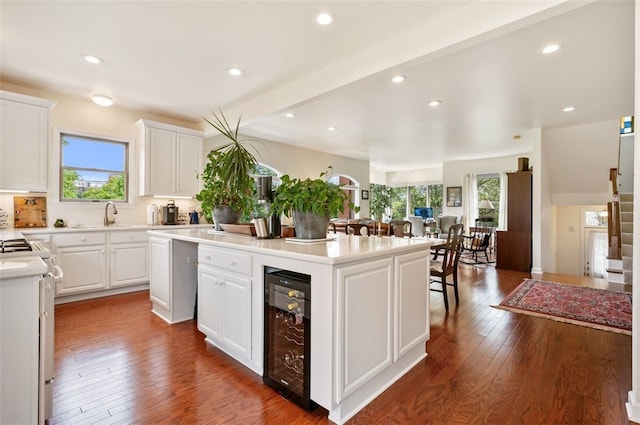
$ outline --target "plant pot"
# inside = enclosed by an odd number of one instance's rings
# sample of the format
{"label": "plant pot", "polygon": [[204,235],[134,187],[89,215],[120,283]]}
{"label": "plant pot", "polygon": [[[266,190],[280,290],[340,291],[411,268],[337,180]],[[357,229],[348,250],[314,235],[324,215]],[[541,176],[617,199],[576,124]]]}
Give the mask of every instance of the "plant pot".
{"label": "plant pot", "polygon": [[226,205],[221,205],[215,207],[212,213],[213,218],[215,225],[215,230],[223,230],[218,224],[234,224],[239,222],[241,216],[241,212],[239,212]]}
{"label": "plant pot", "polygon": [[323,239],[327,237],[327,231],[330,220],[330,217],[328,212],[323,215],[316,214],[312,212],[302,212],[294,210],[293,213],[293,217],[296,237],[300,239]]}

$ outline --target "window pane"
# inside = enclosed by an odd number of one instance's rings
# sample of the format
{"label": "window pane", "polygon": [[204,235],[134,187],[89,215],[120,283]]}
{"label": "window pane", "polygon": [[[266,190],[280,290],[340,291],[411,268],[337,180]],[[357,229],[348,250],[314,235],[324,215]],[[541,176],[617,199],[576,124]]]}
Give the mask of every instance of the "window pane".
{"label": "window pane", "polygon": [[392,215],[391,220],[403,220],[406,215],[407,199],[407,187],[398,187],[396,188],[392,188],[392,206],[391,210]]}
{"label": "window pane", "polygon": [[490,201],[494,208],[493,209],[487,208],[478,208],[478,218],[489,218],[494,222],[493,226],[497,227],[499,223],[500,188],[500,179],[498,175],[492,174],[490,175],[478,175],[477,180],[477,196],[478,202],[485,200]]}
{"label": "window pane", "polygon": [[103,141],[99,141],[95,139],[82,138],[68,135],[63,135],[62,154],[62,166],[66,168],[70,167],[76,168],[107,170],[125,172],[125,150],[126,146],[122,143],[116,143]]}
{"label": "window pane", "polygon": [[120,142],[77,136],[66,134],[61,134],[61,190],[60,197],[61,201],[83,201],[104,200],[127,201],[127,154],[128,144]]}

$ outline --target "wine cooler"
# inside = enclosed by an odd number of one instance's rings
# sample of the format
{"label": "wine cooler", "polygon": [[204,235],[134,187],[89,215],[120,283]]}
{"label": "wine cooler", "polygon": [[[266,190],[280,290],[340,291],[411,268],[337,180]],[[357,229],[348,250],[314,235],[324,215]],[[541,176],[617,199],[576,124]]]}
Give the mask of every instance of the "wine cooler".
{"label": "wine cooler", "polygon": [[277,269],[268,269],[265,274],[264,321],[264,368],[263,381],[289,399],[307,410],[311,410],[315,405],[310,399],[310,323],[311,303],[310,276],[294,272]]}

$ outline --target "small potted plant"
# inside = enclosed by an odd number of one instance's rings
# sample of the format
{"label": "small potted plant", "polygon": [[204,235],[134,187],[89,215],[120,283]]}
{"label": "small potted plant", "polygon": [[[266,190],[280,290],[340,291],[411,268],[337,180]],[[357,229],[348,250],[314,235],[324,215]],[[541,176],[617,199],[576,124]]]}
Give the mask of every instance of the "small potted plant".
{"label": "small potted plant", "polygon": [[347,204],[357,212],[360,207],[355,207],[350,200],[350,196],[341,186],[328,181],[333,168],[329,166],[328,171],[320,174],[320,178],[314,179],[307,178],[303,180],[285,175],[281,176],[281,183],[276,190],[276,195],[272,205],[272,211],[277,214],[283,214],[288,217],[293,217],[297,239],[325,239],[330,218],[335,216],[344,211]]}
{"label": "small potted plant", "polygon": [[255,157],[244,144],[248,140],[240,140],[238,136],[240,117],[234,129],[232,129],[221,110],[219,115],[212,111],[213,120],[203,119],[231,141],[211,151],[207,156],[208,160],[203,171],[199,176],[202,181],[202,189],[196,196],[197,200],[201,202],[203,214],[207,217],[213,217],[216,224],[216,229],[220,230],[219,223],[237,223],[242,215],[250,212],[253,206],[254,198],[254,180],[252,174],[255,170],[258,163]]}

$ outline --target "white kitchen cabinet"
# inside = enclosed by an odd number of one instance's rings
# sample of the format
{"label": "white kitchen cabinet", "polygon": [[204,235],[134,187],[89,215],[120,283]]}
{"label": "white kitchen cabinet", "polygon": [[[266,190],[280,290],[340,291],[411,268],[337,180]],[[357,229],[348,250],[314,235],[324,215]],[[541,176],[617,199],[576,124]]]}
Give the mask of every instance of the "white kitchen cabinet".
{"label": "white kitchen cabinet", "polygon": [[149,282],[149,239],[146,231],[129,232],[112,232],[110,235],[110,250],[109,285],[111,288],[131,285]]}
{"label": "white kitchen cabinet", "polygon": [[372,380],[384,370],[400,360],[404,355],[429,338],[429,326],[428,315],[416,314],[428,311],[428,256],[421,251],[338,268],[337,273],[337,311],[336,323],[340,323],[336,337],[336,354],[340,359],[339,366],[336,370],[337,393],[336,400],[341,401]]}
{"label": "white kitchen cabinet", "polygon": [[172,243],[171,239],[150,237],[149,241],[150,259],[151,257],[150,270],[150,298],[154,306],[154,311],[158,306],[167,311],[171,309],[171,262],[172,254],[171,247]]}
{"label": "white kitchen cabinet", "polygon": [[150,298],[152,302],[152,312],[171,324],[193,319],[196,301],[197,279],[197,243],[174,240],[167,238],[149,237],[150,255]]}
{"label": "white kitchen cabinet", "polygon": [[89,232],[57,233],[52,236],[52,251],[57,257],[64,274],[63,280],[57,283],[56,296],[66,296],[142,284],[146,284],[149,280],[149,239],[146,231],[125,231],[119,230],[106,232]]}
{"label": "white kitchen cabinet", "polygon": [[162,195],[167,196],[195,196],[199,191],[200,183],[197,177],[200,172],[202,137],[202,133],[198,131],[166,124],[141,119],[137,122],[138,130],[138,155],[140,166],[140,196]]}
{"label": "white kitchen cabinet", "polygon": [[244,363],[249,363],[251,359],[252,321],[252,301],[251,258],[250,254],[208,246],[200,245],[198,256],[198,329],[206,335],[206,340]]}
{"label": "white kitchen cabinet", "polygon": [[97,233],[87,233],[57,234],[52,237],[57,257],[64,274],[64,278],[56,284],[56,296],[74,294],[82,292],[101,290],[108,288],[107,264],[107,244],[106,233],[101,232]]}
{"label": "white kitchen cabinet", "polygon": [[0,90],[0,190],[22,190],[46,192],[47,188],[49,124],[49,111],[56,103],[52,101],[8,92]]}
{"label": "white kitchen cabinet", "polygon": [[39,324],[39,286],[42,276],[26,276],[0,280],[0,395],[0,424],[32,424],[45,423],[38,421],[38,404],[39,338],[38,334]]}

